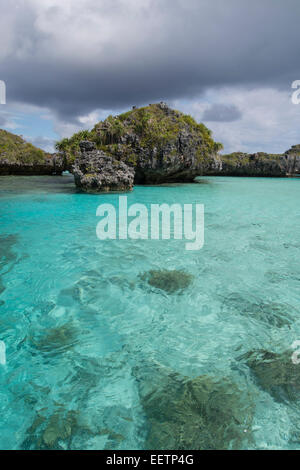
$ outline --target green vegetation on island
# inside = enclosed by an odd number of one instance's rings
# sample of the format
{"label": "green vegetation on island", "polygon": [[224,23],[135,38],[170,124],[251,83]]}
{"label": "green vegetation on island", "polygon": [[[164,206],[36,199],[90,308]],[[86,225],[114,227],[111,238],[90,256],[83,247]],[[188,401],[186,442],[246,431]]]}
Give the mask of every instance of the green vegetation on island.
{"label": "green vegetation on island", "polygon": [[94,142],[97,148],[112,156],[119,155],[125,160],[135,165],[140,148],[159,153],[164,152],[168,146],[170,155],[177,153],[178,139],[181,134],[185,134],[188,138],[190,146],[194,143],[197,156],[200,160],[210,156],[223,148],[222,144],[214,141],[210,130],[203,123],[198,123],[190,116],[169,108],[163,103],[159,103],[140,108],[136,108],[117,116],[109,116],[103,121],[95,125],[91,131],[81,131],[75,134],[70,139],[65,138],[56,144],[57,151],[64,152],[69,162],[73,162],[80,153],[79,143],[83,140],[88,140]]}
{"label": "green vegetation on island", "polygon": [[0,129],[0,163],[3,161],[7,161],[12,164],[16,163],[29,165],[40,164],[44,163],[46,159],[51,156],[42,150],[27,142],[20,136],[16,135],[4,130]]}

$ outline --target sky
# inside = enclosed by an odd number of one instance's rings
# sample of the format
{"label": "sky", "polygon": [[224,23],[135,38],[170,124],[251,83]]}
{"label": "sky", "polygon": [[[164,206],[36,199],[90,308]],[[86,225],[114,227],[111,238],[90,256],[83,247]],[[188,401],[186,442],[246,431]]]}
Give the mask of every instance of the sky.
{"label": "sky", "polygon": [[6,104],[0,104],[0,127],[20,135],[47,151],[53,151],[55,141],[68,136],[81,129],[89,129],[110,114],[117,114],[137,106],[163,101],[175,108],[191,115],[211,129],[216,140],[223,143],[225,152],[240,151],[249,152],[264,151],[274,153],[283,152],[300,141],[300,106],[292,102],[292,82],[300,80],[299,33],[300,0],[9,0],[0,0],[0,79],[6,83]]}

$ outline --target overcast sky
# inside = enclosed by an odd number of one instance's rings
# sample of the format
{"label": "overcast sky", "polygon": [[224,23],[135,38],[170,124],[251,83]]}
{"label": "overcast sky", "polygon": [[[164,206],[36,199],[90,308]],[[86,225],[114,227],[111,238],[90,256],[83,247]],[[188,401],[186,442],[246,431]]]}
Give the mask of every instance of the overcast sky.
{"label": "overcast sky", "polygon": [[90,128],[99,120],[137,105],[142,105],[163,100],[180,110],[190,114],[213,130],[215,139],[224,143],[226,151],[259,151],[281,152],[300,142],[300,106],[291,103],[292,81],[300,79],[299,32],[300,0],[9,0],[0,0],[0,79],[7,83],[7,105],[0,105],[0,127],[24,136],[43,148],[51,150],[53,141],[83,128]]}

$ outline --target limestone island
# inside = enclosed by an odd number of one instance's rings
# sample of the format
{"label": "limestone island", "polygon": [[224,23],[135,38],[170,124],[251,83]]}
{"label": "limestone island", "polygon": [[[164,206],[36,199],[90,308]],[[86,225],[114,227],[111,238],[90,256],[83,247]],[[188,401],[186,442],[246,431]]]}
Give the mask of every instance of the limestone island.
{"label": "limestone island", "polygon": [[300,145],[295,145],[283,154],[270,154],[262,152],[251,154],[236,152],[227,155],[221,154],[222,144],[214,141],[210,130],[203,123],[198,123],[190,116],[170,108],[165,102],[138,108],[134,106],[132,110],[117,116],[110,116],[98,124],[90,131],[80,131],[69,138],[65,138],[56,144],[57,153],[49,154],[26,142],[20,137],[0,129],[0,175],[42,175],[61,174],[65,171],[73,172],[76,186],[82,191],[91,192],[130,191],[135,184],[156,184],[180,182],[193,182],[196,176],[242,176],[285,177],[300,174]]}

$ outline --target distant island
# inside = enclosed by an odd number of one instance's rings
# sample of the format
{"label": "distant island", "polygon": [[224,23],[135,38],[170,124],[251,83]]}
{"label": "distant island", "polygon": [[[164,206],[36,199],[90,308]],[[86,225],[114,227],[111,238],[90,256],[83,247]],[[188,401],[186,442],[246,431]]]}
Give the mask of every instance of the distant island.
{"label": "distant island", "polygon": [[196,176],[207,175],[285,177],[300,173],[300,145],[295,145],[283,154],[271,154],[260,152],[253,154],[238,152],[222,155],[222,144],[214,141],[210,130],[203,123],[198,123],[190,116],[172,109],[163,102],[140,108],[136,108],[117,116],[110,116],[98,124],[90,131],[81,131],[68,138],[62,140],[56,144],[57,153],[49,154],[26,142],[20,137],[0,129],[0,175],[39,175],[62,174],[66,169],[75,175],[75,184],[81,189],[88,192],[130,190],[134,184],[157,184],[173,182],[192,182]]}
{"label": "distant island", "polygon": [[0,129],[0,175],[45,175],[60,174],[64,171],[65,163],[59,154],[51,154],[44,151],[25,141],[22,137],[9,132],[5,130]]}

